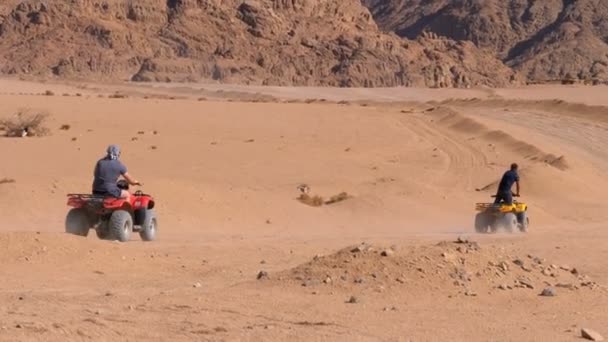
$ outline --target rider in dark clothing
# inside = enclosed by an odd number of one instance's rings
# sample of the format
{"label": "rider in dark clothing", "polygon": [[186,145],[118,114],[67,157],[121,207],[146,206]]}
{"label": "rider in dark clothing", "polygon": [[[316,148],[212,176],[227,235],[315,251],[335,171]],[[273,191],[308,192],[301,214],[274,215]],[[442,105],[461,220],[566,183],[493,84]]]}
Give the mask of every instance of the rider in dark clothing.
{"label": "rider in dark clothing", "polygon": [[132,178],[127,172],[127,168],[118,159],[120,155],[120,148],[116,145],[110,145],[107,150],[107,155],[98,161],[94,171],[93,194],[109,196],[119,198],[128,198],[130,194],[125,190],[121,190],[117,185],[118,178],[122,176],[132,185],[140,185],[140,183]]}
{"label": "rider in dark clothing", "polygon": [[[510,205],[513,204],[513,195],[519,196],[520,188],[518,170],[518,165],[515,163],[513,163],[509,171],[505,172],[499,184],[497,193],[496,195],[495,204],[499,204],[502,200],[505,203]],[[514,183],[516,184],[516,192],[517,193],[513,194],[511,189]]]}

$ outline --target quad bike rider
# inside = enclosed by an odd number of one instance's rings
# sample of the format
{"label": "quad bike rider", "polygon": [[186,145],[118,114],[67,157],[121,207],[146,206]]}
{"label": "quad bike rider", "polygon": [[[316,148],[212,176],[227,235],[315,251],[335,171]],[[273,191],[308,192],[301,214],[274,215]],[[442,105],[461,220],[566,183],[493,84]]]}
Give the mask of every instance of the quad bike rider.
{"label": "quad bike rider", "polygon": [[[68,214],[66,220],[66,232],[78,235],[87,236],[90,228],[95,228],[98,237],[102,239],[116,239],[123,242],[129,240],[132,231],[138,231],[143,241],[150,241],[156,239],[157,221],[153,208],[155,204],[154,199],[138,190],[133,195],[129,191],[129,185],[142,185],[127,173],[127,168],[119,161],[120,149],[118,145],[109,145],[106,156],[98,161],[95,167],[92,194],[68,194],[68,205],[73,207]],[[119,181],[120,176],[125,178]]]}
{"label": "quad bike rider", "polygon": [[[518,165],[514,162],[508,171],[504,173],[498,187],[494,203],[476,203],[476,210],[480,212],[476,215],[475,222],[475,230],[480,233],[485,233],[489,231],[496,232],[499,228],[503,228],[511,232],[518,228],[523,232],[527,232],[529,221],[527,214],[527,204],[513,201],[513,197],[519,197],[520,188],[518,170]],[[511,191],[513,184],[516,184],[516,194]]]}

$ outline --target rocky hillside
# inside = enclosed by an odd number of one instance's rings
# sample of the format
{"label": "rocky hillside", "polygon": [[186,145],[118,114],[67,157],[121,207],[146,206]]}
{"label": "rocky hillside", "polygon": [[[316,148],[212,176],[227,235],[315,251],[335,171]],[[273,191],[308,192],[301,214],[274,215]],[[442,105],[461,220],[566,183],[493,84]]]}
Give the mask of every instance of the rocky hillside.
{"label": "rocky hillside", "polygon": [[[456,36],[452,39],[403,34],[411,39],[403,39],[394,34],[380,32],[370,13],[358,0],[133,0],[4,0],[0,6],[0,74],[73,79],[154,81],[191,81],[212,80],[235,83],[278,85],[364,86],[368,87],[389,86],[467,87],[478,85],[503,86],[517,80],[515,73],[494,56],[484,53],[472,43],[461,39],[468,36]],[[533,51],[523,45],[522,51]],[[527,63],[523,59],[518,65]]]}
{"label": "rocky hillside", "polygon": [[378,24],[383,29],[411,39],[419,36],[424,32],[428,32],[459,41],[471,41],[517,71],[530,81],[537,82],[552,80],[575,79],[594,81],[604,83],[608,82],[608,2],[599,0],[465,0],[461,1],[441,0],[363,0],[364,4],[369,8]]}

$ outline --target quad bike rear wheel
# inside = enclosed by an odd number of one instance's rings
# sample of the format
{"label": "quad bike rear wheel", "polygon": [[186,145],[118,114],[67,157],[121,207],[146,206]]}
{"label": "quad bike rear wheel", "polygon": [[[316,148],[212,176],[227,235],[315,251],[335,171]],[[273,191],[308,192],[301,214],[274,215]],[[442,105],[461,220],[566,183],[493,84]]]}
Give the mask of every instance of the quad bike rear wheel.
{"label": "quad bike rear wheel", "polygon": [[113,212],[110,218],[109,223],[109,231],[112,237],[120,242],[124,242],[129,241],[133,228],[133,220],[131,215],[128,211],[122,210],[118,210]]}
{"label": "quad bike rear wheel", "polygon": [[154,209],[147,209],[144,213],[144,217],[140,232],[139,231],[140,236],[143,241],[152,241],[156,239],[157,232],[158,226],[157,218]]}
{"label": "quad bike rear wheel", "polygon": [[475,231],[478,233],[487,233],[491,222],[491,216],[484,212],[481,212],[475,215]]}
{"label": "quad bike rear wheel", "polygon": [[89,217],[87,211],[83,208],[72,208],[68,213],[66,219],[66,224],[65,228],[67,233],[75,235],[87,237],[90,227],[90,222]]}
{"label": "quad bike rear wheel", "polygon": [[523,211],[525,212],[518,213],[517,216],[518,225],[519,229],[522,233],[526,233],[528,231],[529,223],[529,218],[527,214],[527,212]]}

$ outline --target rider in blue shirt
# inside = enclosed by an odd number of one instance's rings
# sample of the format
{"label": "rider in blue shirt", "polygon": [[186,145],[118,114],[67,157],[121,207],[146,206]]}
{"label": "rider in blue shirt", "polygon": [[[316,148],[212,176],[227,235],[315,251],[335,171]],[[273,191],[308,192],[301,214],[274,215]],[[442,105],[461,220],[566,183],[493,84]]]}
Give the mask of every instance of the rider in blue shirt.
{"label": "rider in blue shirt", "polygon": [[[504,200],[504,204],[505,203],[510,205],[513,204],[513,195],[519,196],[520,188],[518,170],[518,165],[515,163],[513,163],[508,171],[504,173],[504,174],[499,184],[497,193],[496,198],[494,203],[497,204]],[[515,182],[516,186],[516,193],[512,193],[512,187]]]}

